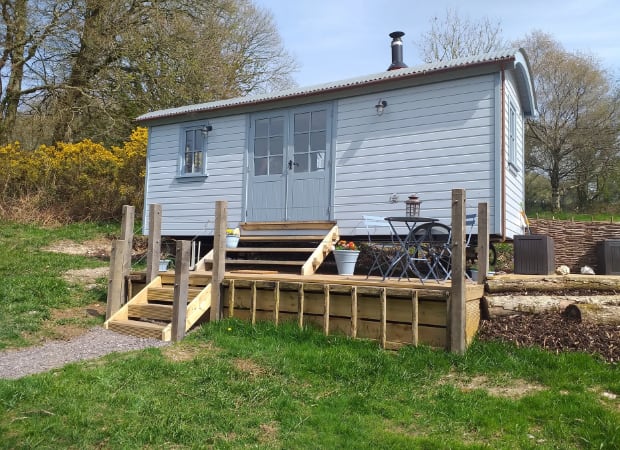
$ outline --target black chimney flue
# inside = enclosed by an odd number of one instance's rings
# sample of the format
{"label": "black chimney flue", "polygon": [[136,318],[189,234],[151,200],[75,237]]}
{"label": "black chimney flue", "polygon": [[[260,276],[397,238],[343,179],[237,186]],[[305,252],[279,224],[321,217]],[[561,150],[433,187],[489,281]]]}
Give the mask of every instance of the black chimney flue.
{"label": "black chimney flue", "polygon": [[391,47],[392,57],[392,61],[391,65],[386,69],[389,71],[408,67],[403,61],[403,44],[401,38],[406,33],[399,31],[394,31],[388,35],[392,38]]}

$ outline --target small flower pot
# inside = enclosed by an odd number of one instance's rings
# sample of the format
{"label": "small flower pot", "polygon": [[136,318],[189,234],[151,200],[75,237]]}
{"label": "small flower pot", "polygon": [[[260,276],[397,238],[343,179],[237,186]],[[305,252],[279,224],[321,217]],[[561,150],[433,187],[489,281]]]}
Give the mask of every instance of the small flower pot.
{"label": "small flower pot", "polygon": [[353,275],[356,263],[359,256],[360,250],[333,250],[334,256],[336,262],[339,275]]}
{"label": "small flower pot", "polygon": [[227,235],[226,238],[226,247],[229,248],[235,248],[238,246],[239,240],[239,236],[233,235]]}
{"label": "small flower pot", "polygon": [[171,261],[167,259],[163,260],[160,260],[159,263],[159,270],[160,272],[164,272],[168,270],[169,265]]}

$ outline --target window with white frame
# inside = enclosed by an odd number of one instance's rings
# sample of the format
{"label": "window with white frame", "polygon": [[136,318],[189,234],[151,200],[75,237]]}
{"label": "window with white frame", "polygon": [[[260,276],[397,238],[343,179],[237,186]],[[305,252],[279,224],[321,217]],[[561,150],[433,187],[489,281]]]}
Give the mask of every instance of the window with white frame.
{"label": "window with white frame", "polygon": [[512,165],[514,168],[518,168],[517,159],[517,113],[514,104],[510,103],[509,106],[509,110],[508,137],[508,163]]}
{"label": "window with white frame", "polygon": [[182,148],[180,166],[180,175],[185,176],[199,176],[206,175],[206,137],[204,131],[197,127],[195,128],[189,128],[185,129],[182,138]]}

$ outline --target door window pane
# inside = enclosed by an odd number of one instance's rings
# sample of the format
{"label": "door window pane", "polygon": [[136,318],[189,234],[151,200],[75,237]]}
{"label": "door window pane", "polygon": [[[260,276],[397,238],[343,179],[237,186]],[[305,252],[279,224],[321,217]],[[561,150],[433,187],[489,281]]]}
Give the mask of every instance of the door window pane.
{"label": "door window pane", "polygon": [[314,152],[310,154],[311,162],[311,171],[313,172],[320,171],[325,169],[325,152]]}
{"label": "door window pane", "polygon": [[318,130],[325,130],[326,128],[326,111],[324,110],[319,110],[321,111],[316,111],[312,112],[311,126],[311,130],[315,131]]}
{"label": "door window pane", "polygon": [[258,137],[264,137],[268,136],[269,125],[269,121],[270,120],[266,119],[255,120],[255,136]]}
{"label": "door window pane", "polygon": [[310,150],[314,151],[319,150],[325,150],[326,148],[326,134],[323,130],[318,132],[313,132],[311,135]]}
{"label": "door window pane", "polygon": [[282,174],[283,170],[283,157],[281,156],[273,156],[269,158],[269,174],[271,175]]}
{"label": "door window pane", "polygon": [[294,172],[297,173],[303,173],[308,172],[308,155],[307,153],[303,153],[301,154],[295,154],[294,159]]}
{"label": "door window pane", "polygon": [[310,119],[311,113],[304,113],[302,114],[295,114],[294,125],[294,132],[297,133],[305,132],[309,131],[310,127]]}
{"label": "door window pane", "polygon": [[282,155],[283,153],[284,142],[283,137],[279,136],[280,137],[274,137],[270,138],[269,146],[269,150],[271,155]]}
{"label": "door window pane", "polygon": [[254,174],[259,176],[262,175],[267,175],[268,173],[268,158],[254,158]]}
{"label": "door window pane", "polygon": [[282,136],[284,133],[284,121],[283,117],[276,117],[270,119],[270,126],[269,135],[272,136]]}
{"label": "door window pane", "polygon": [[268,149],[267,138],[256,138],[254,144],[254,153],[256,157],[263,156],[267,156],[268,154]]}
{"label": "door window pane", "polygon": [[300,153],[307,152],[309,147],[309,137],[308,133],[304,133],[302,134],[296,134],[294,138],[294,153]]}

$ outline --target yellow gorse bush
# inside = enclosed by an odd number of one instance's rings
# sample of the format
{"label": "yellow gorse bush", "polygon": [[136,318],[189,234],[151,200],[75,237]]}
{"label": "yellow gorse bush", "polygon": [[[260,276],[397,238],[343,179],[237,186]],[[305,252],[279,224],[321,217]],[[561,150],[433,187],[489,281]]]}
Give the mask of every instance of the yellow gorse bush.
{"label": "yellow gorse bush", "polygon": [[2,194],[0,201],[0,210],[6,210],[9,202],[22,198],[33,197],[42,204],[38,206],[47,210],[52,209],[72,220],[117,218],[124,204],[134,205],[140,212],[143,199],[147,137],[147,129],[137,127],[124,145],[107,148],[102,144],[87,139],[76,143],[58,143],[54,146],[41,146],[34,150],[23,150],[18,142],[0,147],[0,187]]}

